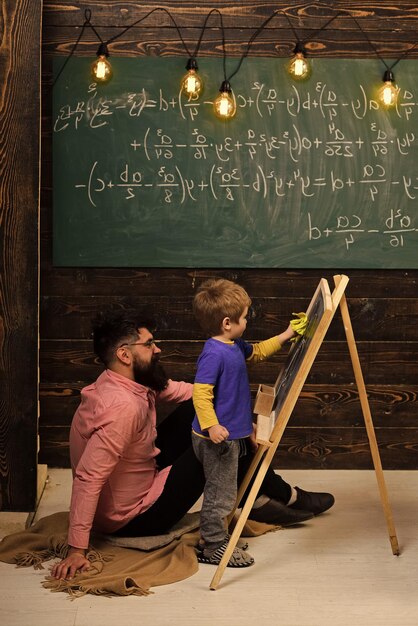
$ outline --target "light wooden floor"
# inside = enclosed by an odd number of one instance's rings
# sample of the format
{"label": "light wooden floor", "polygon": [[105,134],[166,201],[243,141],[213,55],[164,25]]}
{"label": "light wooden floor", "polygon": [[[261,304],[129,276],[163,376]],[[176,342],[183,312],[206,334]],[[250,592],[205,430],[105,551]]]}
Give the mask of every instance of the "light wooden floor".
{"label": "light wooden floor", "polygon": [[[402,556],[393,557],[373,471],[288,471],[283,474],[293,484],[309,489],[333,491],[337,502],[331,511],[300,526],[283,530],[250,540],[250,551],[256,560],[255,565],[245,570],[227,569],[217,591],[209,591],[208,586],[215,569],[208,565],[201,565],[198,573],[189,579],[172,585],[154,588],[154,594],[146,597],[111,598],[87,596],[71,602],[65,593],[52,593],[42,588],[41,582],[46,572],[18,568],[0,562],[0,624],[7,626],[157,626],[418,626],[418,472],[384,472]],[[70,485],[69,470],[50,470],[49,479],[36,518],[68,508]],[[19,520],[14,525],[10,515],[0,514],[0,537],[15,529]]]}

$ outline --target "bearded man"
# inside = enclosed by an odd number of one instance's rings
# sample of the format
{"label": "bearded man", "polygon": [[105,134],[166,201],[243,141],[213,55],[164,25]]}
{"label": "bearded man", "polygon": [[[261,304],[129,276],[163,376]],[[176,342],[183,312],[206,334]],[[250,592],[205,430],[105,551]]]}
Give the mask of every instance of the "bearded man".
{"label": "bearded man", "polygon": [[[184,516],[203,493],[205,478],[202,466],[194,454],[191,442],[191,425],[195,414],[192,402],[193,384],[169,380],[158,360],[161,352],[152,334],[153,322],[136,311],[116,311],[99,315],[93,323],[93,337],[94,351],[106,368],[95,382],[82,390],[80,404],[73,418],[70,434],[70,451],[73,481],[69,520],[68,556],[52,568],[52,575],[57,578],[71,578],[79,571],[85,571],[90,567],[86,555],[91,531],[124,536],[145,536],[165,533]],[[294,505],[286,506],[292,488],[269,468],[260,490],[261,507],[255,519],[285,525],[300,523],[306,519],[306,512]],[[333,504],[332,495],[303,492],[317,508],[316,515]],[[157,427],[156,404],[167,403],[180,405]],[[253,459],[250,448],[240,459],[238,477],[240,481]]]}

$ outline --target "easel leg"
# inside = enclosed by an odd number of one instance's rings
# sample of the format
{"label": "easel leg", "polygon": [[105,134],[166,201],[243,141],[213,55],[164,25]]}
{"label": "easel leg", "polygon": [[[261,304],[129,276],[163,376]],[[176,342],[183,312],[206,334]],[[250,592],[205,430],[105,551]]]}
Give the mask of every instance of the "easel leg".
{"label": "easel leg", "polygon": [[259,445],[256,452],[243,480],[240,485],[237,493],[237,497],[236,504],[234,508],[228,517],[228,525],[230,524],[234,517],[235,512],[238,505],[241,501],[244,494],[254,474],[258,467],[266,449],[268,449],[269,446]]}
{"label": "easel leg", "polygon": [[[343,295],[339,304],[352,363],[364,419],[377,481],[388,530],[393,555],[399,555],[400,553],[397,537],[383,473],[380,456],[365,386],[351,322],[345,295]],[[334,276],[335,283],[338,287],[340,276]]]}

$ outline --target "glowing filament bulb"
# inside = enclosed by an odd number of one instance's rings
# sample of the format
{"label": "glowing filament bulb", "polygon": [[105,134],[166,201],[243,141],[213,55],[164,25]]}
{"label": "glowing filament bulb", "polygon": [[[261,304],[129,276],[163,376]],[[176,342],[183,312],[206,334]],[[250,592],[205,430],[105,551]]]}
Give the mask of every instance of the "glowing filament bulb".
{"label": "glowing filament bulb", "polygon": [[194,71],[190,71],[187,76],[185,80],[185,88],[187,92],[187,93],[191,94],[195,93],[197,86],[198,80],[197,82],[196,77]]}
{"label": "glowing filament bulb", "polygon": [[104,56],[100,56],[96,64],[95,69],[95,76],[97,80],[105,80],[107,76],[108,69],[108,65],[109,65],[105,57]]}
{"label": "glowing filament bulb", "polygon": [[107,82],[111,79],[113,74],[111,65],[108,59],[109,53],[106,44],[102,43],[99,48],[97,54],[97,59],[93,62],[91,70],[93,78],[95,81],[103,83]]}
{"label": "glowing filament bulb", "polygon": [[294,50],[295,55],[291,60],[288,65],[288,71],[291,77],[296,80],[304,80],[310,77],[311,71],[311,66],[309,62],[305,56],[306,52],[302,44],[298,42]]}
{"label": "glowing filament bulb", "polygon": [[190,99],[197,99],[200,95],[203,89],[203,82],[201,78],[197,72],[198,68],[197,63],[195,59],[191,58],[188,62],[186,66],[187,72],[183,78],[181,84],[181,88],[185,95]]}
{"label": "glowing filament bulb", "polygon": [[294,76],[302,78],[306,76],[309,70],[308,69],[308,64],[306,60],[301,53],[298,53],[295,58],[293,64],[294,72]]}
{"label": "glowing filament bulb", "polygon": [[220,95],[215,99],[214,104],[214,111],[217,116],[221,119],[225,120],[230,119],[236,114],[236,104],[234,99],[232,96],[232,91],[230,85],[228,81],[223,81],[219,91],[220,91]]}
{"label": "glowing filament bulb", "polygon": [[379,99],[382,105],[386,108],[390,108],[396,105],[399,92],[399,88],[395,85],[394,81],[394,77],[393,73],[389,70],[387,70],[383,77],[384,84],[381,88],[379,92]]}

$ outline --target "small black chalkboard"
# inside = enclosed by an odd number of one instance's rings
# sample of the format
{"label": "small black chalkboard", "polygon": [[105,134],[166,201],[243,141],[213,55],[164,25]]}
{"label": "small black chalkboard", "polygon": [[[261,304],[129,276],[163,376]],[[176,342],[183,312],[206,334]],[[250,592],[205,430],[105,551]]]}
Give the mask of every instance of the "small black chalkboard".
{"label": "small black chalkboard", "polygon": [[255,402],[254,411],[258,416],[257,425],[257,439],[261,441],[268,441],[271,436],[279,414],[285,409],[285,405],[289,405],[292,410],[311,366],[323,340],[330,321],[334,313],[328,281],[325,279],[321,279],[307,310],[308,324],[306,331],[291,347],[284,365],[279,374],[274,386],[260,385]]}

